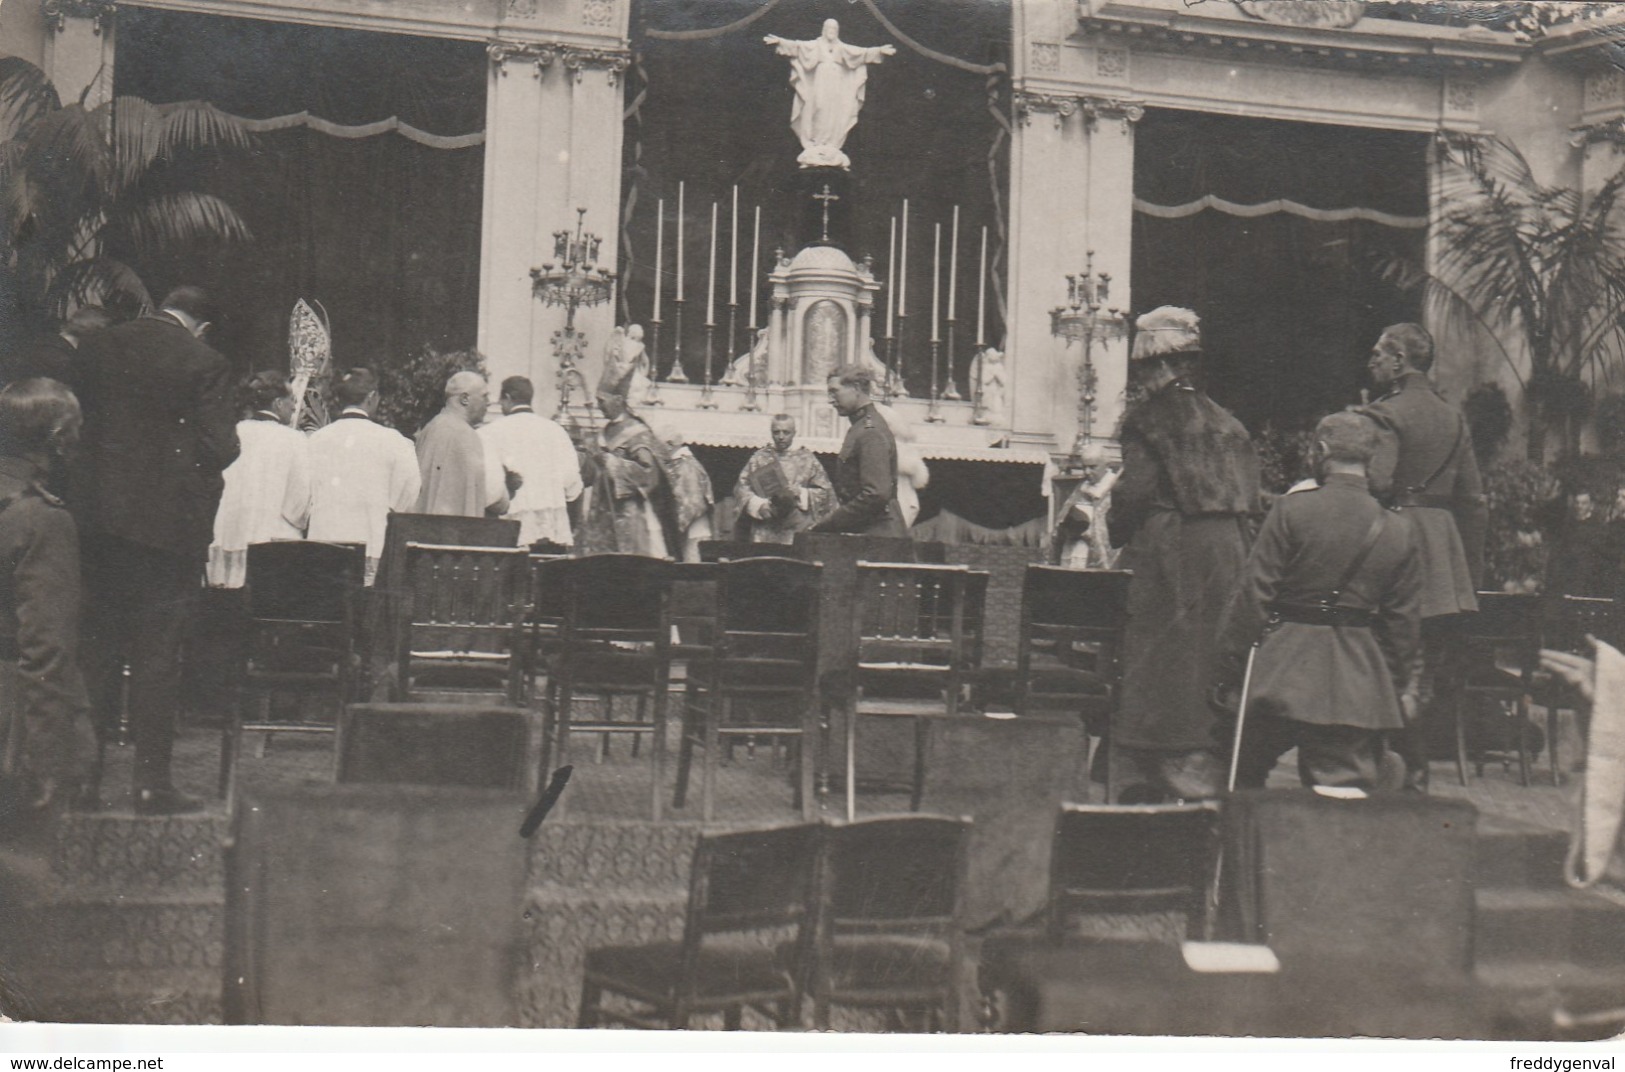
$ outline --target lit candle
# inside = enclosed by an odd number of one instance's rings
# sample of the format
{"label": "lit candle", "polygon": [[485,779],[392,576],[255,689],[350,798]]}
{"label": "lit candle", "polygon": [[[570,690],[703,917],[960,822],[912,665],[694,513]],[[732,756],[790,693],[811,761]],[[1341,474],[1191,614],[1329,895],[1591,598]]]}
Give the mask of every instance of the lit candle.
{"label": "lit candle", "polygon": [[986,279],[987,275],[987,227],[983,226],[982,235],[978,295],[977,345],[981,346],[984,342],[985,308]]}
{"label": "lit candle", "polygon": [[886,337],[894,338],[894,310],[896,287],[897,221],[894,215],[890,221],[890,228],[888,262]]}
{"label": "lit candle", "polygon": [[951,240],[950,268],[948,275],[948,310],[947,319],[951,322],[955,320],[957,280],[957,240],[959,217],[959,206],[955,205],[953,210]]}
{"label": "lit candle", "polygon": [[684,182],[679,182],[679,188],[676,253],[676,290],[675,301],[682,302],[684,298]]}
{"label": "lit candle", "polygon": [[655,323],[660,321],[663,259],[663,198],[657,202],[657,245],[654,270],[654,290],[652,319]]}
{"label": "lit candle", "polygon": [[737,306],[738,241],[738,188],[735,184],[732,189],[732,211],[730,235],[730,273],[729,302],[730,306]]}
{"label": "lit candle", "polygon": [[711,220],[707,307],[706,324],[710,325],[714,324],[714,313],[716,258],[718,211],[717,203],[713,201],[713,210]]}
{"label": "lit candle", "polygon": [[904,198],[903,205],[900,246],[900,262],[898,282],[898,297],[897,316],[906,317],[907,272],[908,248],[908,200]]}
{"label": "lit candle", "polygon": [[756,318],[758,306],[759,254],[760,221],[761,217],[760,205],[756,205],[754,213],[754,221],[751,266],[751,293],[749,326],[753,329],[757,326]]}
{"label": "lit candle", "polygon": [[939,340],[938,331],[940,293],[940,221],[934,225],[933,283],[932,326],[931,342],[935,342]]}

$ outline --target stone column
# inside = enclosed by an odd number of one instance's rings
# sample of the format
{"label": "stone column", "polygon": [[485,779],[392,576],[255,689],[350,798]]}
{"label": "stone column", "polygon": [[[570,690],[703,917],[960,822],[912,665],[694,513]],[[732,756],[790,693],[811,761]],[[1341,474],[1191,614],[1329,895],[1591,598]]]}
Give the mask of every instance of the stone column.
{"label": "stone column", "polygon": [[[601,237],[600,266],[616,269],[619,212],[621,133],[621,76],[628,62],[625,52],[545,43],[493,42],[488,90],[479,340],[493,384],[508,375],[529,375],[537,391],[537,412],[552,412],[558,399],[554,336],[565,324],[566,310],[542,305],[532,297],[530,270],[554,259],[554,231],[575,230],[578,208],[586,208],[585,229]],[[595,381],[603,347],[614,324],[614,301],[576,311],[575,328],[586,336],[586,352],[579,362],[590,385]],[[572,401],[586,402],[578,391]]]}
{"label": "stone column", "polygon": [[1074,96],[1016,92],[1014,99],[1015,122],[1012,136],[1007,348],[1011,356],[1012,436],[1015,443],[1055,450],[1070,439],[1071,421],[1061,428],[1056,422],[1055,412],[1077,396],[1071,367],[1079,353],[1075,344],[1069,351],[1051,333],[1049,311],[1066,299],[1066,273],[1081,271],[1087,240],[1085,193],[1089,144]]}
{"label": "stone column", "polygon": [[86,108],[96,107],[110,99],[112,94],[114,43],[113,0],[45,0],[41,8],[47,31],[44,45],[42,70],[51,79],[63,104],[75,103],[83,96]]}
{"label": "stone column", "polygon": [[[1094,270],[1111,276],[1106,306],[1123,310],[1132,309],[1130,289],[1133,213],[1133,125],[1145,114],[1137,103],[1110,98],[1084,97],[1079,104],[1087,127],[1088,153],[1087,244],[1094,253]],[[1127,378],[1128,341],[1126,335],[1115,339],[1096,340],[1090,351],[1097,379],[1091,438],[1099,440],[1113,438],[1121,415]],[[1057,413],[1056,428],[1069,428],[1068,435],[1076,435],[1079,383],[1075,374],[1068,397],[1072,402],[1070,420]]]}

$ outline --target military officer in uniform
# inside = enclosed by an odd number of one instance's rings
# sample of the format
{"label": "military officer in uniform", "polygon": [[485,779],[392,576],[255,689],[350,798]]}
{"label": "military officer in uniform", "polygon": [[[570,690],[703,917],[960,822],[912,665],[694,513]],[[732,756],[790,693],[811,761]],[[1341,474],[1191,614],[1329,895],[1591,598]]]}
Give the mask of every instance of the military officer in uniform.
{"label": "military officer in uniform", "polygon": [[908,536],[896,498],[897,450],[893,435],[885,420],[877,414],[870,397],[873,385],[870,369],[850,363],[837,369],[828,379],[829,398],[836,411],[851,421],[840,452],[834,487],[839,506],[810,531],[894,537]]}
{"label": "military officer in uniform", "polygon": [[[1457,615],[1477,611],[1476,591],[1482,579],[1487,510],[1467,422],[1459,409],[1442,398],[1427,378],[1434,360],[1434,343],[1427,330],[1416,324],[1398,324],[1383,330],[1367,363],[1372,381],[1386,393],[1361,410],[1379,425],[1379,444],[1370,468],[1370,487],[1376,498],[1397,510],[1411,523],[1422,575],[1420,615],[1423,623],[1421,702],[1425,709],[1438,691],[1445,661],[1450,623]],[[1424,792],[1427,785],[1427,749],[1415,724],[1392,738],[1406,765],[1406,787]]]}
{"label": "military officer in uniform", "polygon": [[0,590],[0,775],[23,790],[25,805],[39,811],[69,803],[82,785],[95,752],[88,702],[78,664],[80,597],[79,541],[75,521],[60,501],[45,488],[44,479],[51,465],[73,451],[79,437],[81,418],[78,400],[61,382],[35,377],[12,383],[0,395]]}
{"label": "military officer in uniform", "polygon": [[[1368,491],[1367,468],[1377,446],[1377,426],[1359,413],[1330,414],[1316,427],[1311,454],[1321,485],[1283,496],[1276,502],[1250,552],[1239,589],[1220,622],[1216,681],[1220,709],[1234,713],[1249,648],[1258,643],[1241,740],[1237,785],[1261,789],[1280,755],[1296,746],[1302,784],[1370,790],[1376,785],[1382,734],[1404,728],[1404,712],[1414,711],[1413,657],[1419,643],[1422,578],[1409,522],[1382,507]],[[1219,727],[1222,736],[1233,735],[1232,723]]]}

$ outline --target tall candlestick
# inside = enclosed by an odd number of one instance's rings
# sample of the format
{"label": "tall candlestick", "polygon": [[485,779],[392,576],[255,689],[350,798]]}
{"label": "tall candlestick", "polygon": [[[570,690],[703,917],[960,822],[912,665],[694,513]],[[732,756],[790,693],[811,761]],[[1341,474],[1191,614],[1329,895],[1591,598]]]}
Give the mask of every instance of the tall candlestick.
{"label": "tall candlestick", "polygon": [[718,214],[718,204],[713,201],[710,236],[706,325],[714,325],[714,313],[716,258]]}
{"label": "tall candlestick", "polygon": [[657,203],[657,245],[654,272],[654,290],[652,322],[660,322],[663,260],[663,210],[664,202],[662,198]]}
{"label": "tall candlestick", "polygon": [[897,316],[906,317],[907,276],[908,256],[908,200],[904,199],[903,204],[900,247],[900,262],[898,286],[898,301]]}
{"label": "tall candlestick", "polygon": [[730,263],[729,302],[730,306],[737,305],[738,243],[738,186],[734,185],[732,189],[732,212],[730,236]]}
{"label": "tall candlestick", "polygon": [[939,341],[940,271],[940,222],[934,224],[933,287],[931,337],[932,342]]}
{"label": "tall candlestick", "polygon": [[950,265],[948,276],[948,308],[947,319],[953,322],[956,318],[957,264],[957,242],[959,218],[959,206],[955,205],[953,210],[952,221]]}
{"label": "tall candlestick", "polygon": [[983,226],[982,233],[978,293],[977,346],[984,345],[986,277],[987,279],[987,240],[988,234],[987,227]]}
{"label": "tall candlestick", "polygon": [[896,289],[897,221],[894,215],[890,221],[890,228],[888,262],[887,299],[886,338],[894,337],[894,309],[896,298]]}
{"label": "tall candlestick", "polygon": [[[749,327],[754,330],[757,326],[756,318],[758,305],[759,258],[759,247],[761,212],[760,206],[756,205],[754,213],[753,242],[752,247],[751,270],[750,310]],[[754,347],[754,335],[750,341]]]}
{"label": "tall candlestick", "polygon": [[682,302],[684,298],[684,182],[679,182],[676,253],[676,290],[675,301]]}

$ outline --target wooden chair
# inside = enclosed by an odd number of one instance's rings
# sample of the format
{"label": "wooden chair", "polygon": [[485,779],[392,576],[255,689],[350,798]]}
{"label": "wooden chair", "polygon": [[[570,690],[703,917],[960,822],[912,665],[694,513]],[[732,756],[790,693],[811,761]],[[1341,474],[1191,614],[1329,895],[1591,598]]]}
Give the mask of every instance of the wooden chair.
{"label": "wooden chair", "polygon": [[1188,938],[1209,937],[1213,925],[1210,892],[1219,848],[1219,804],[1211,801],[1189,804],[1119,805],[1064,804],[1058,817],[1052,848],[1047,930],[1051,942],[1065,940],[1080,915],[1108,912],[1146,913],[1171,909],[1185,912]]}
{"label": "wooden chair", "polygon": [[808,988],[813,1000],[815,1028],[828,1030],[832,1006],[872,1008],[924,1014],[928,1027],[952,1033],[959,1028],[960,980],[964,946],[961,910],[970,820],[934,816],[876,817],[825,828],[819,884],[817,927]]}
{"label": "wooden chair", "polygon": [[980,647],[979,626],[983,616],[981,607],[970,604],[978,593],[985,599],[985,580],[975,581],[971,571],[963,565],[888,564],[857,562],[857,589],[852,610],[857,653],[846,739],[845,772],[848,820],[856,819],[856,727],[863,717],[910,718],[915,722],[915,751],[910,810],[918,810],[923,793],[929,718],[956,717]]}
{"label": "wooden chair", "polygon": [[[1122,655],[1128,616],[1128,590],[1131,571],[1075,570],[1043,565],[1028,565],[1024,579],[1017,666],[1015,707],[1018,715],[1042,711],[1076,712],[1083,718],[1087,731],[1098,737],[1109,758],[1110,721],[1119,704],[1123,670]],[[1107,800],[1113,799],[1108,762]]]}
{"label": "wooden chair", "polygon": [[495,548],[408,542],[404,567],[408,582],[403,618],[407,624],[399,640],[396,701],[406,701],[422,687],[501,693],[514,705],[522,698],[527,670],[523,627],[529,595],[527,553],[523,548]]}
{"label": "wooden chair", "polygon": [[[644,555],[603,554],[549,562],[542,574],[562,586],[564,614],[555,652],[548,668],[548,701],[545,707],[542,765],[544,776],[556,758],[563,758],[572,732],[647,734],[652,735],[653,815],[657,821],[663,813],[663,779],[666,751],[666,715],[672,656],[670,602],[674,564]],[[574,715],[574,700],[579,692],[600,695],[605,703],[603,718],[579,721]],[[609,706],[617,695],[637,697],[638,715],[635,721],[615,721]],[[644,717],[652,705],[652,717]]]}
{"label": "wooden chair", "polygon": [[[1458,776],[1463,787],[1468,784],[1467,716],[1470,704],[1479,697],[1512,704],[1521,784],[1529,786],[1531,761],[1527,737],[1529,708],[1542,640],[1539,595],[1478,592],[1478,613],[1464,616],[1459,627],[1461,665],[1458,671],[1454,723]],[[1513,672],[1500,668],[1503,661],[1518,668]]]}
{"label": "wooden chair", "polygon": [[[796,803],[806,820],[813,817],[813,763],[808,743],[814,739],[818,722],[817,653],[821,565],[795,559],[774,557],[752,557],[706,567],[715,584],[717,614],[712,645],[687,663],[687,696],[673,808],[684,808],[695,745],[705,748],[702,776],[702,819],[710,822],[714,816],[714,784],[722,737],[795,736],[801,741],[797,759]],[[736,700],[752,714],[762,701],[783,701],[793,705],[798,717],[793,725],[733,722]]]}
{"label": "wooden chair", "polygon": [[[821,827],[802,825],[701,836],[694,852],[683,934],[680,941],[592,949],[586,952],[578,1027],[597,1027],[606,1022],[634,1026],[685,1029],[694,1015],[722,1012],[727,1029],[739,1029],[744,1008],[760,1008],[780,1027],[796,1026],[813,933],[814,883]],[[605,992],[638,1005],[634,1012],[619,1012],[602,1007]],[[773,947],[773,931],[794,930],[788,959]]]}
{"label": "wooden chair", "polygon": [[[1551,614],[1542,642],[1543,647],[1590,655],[1586,642],[1587,635],[1619,648],[1615,599],[1562,595],[1550,609]],[[1553,785],[1561,784],[1562,774],[1558,743],[1558,713],[1564,709],[1574,710],[1583,728],[1587,723],[1587,708],[1568,686],[1553,682],[1540,690],[1539,697],[1546,710],[1546,744]]]}
{"label": "wooden chair", "polygon": [[[361,545],[298,541],[279,541],[249,546],[244,596],[248,623],[248,654],[243,666],[239,699],[224,726],[218,788],[224,798],[232,795],[243,732],[334,733],[338,712],[351,697],[356,671],[357,597],[365,573],[365,550]],[[334,721],[280,721],[272,718],[272,696],[282,692],[305,694],[328,692],[334,697]],[[252,701],[257,717],[248,719],[243,708]]]}

